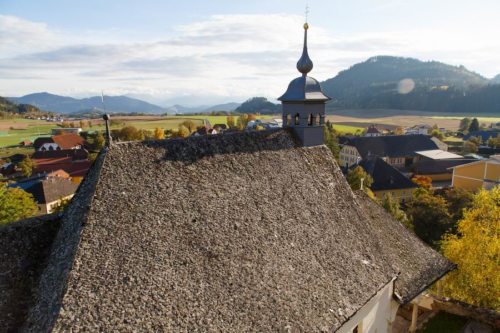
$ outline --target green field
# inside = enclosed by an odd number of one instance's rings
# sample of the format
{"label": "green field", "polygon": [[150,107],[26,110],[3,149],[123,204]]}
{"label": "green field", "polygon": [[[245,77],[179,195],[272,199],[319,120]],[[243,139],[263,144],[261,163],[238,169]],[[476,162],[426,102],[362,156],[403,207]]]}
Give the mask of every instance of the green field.
{"label": "green field", "polygon": [[0,120],[0,147],[10,146],[19,144],[21,141],[26,140],[34,141],[38,136],[50,135],[51,129],[57,126],[55,123],[50,124],[48,123],[42,123],[36,120],[16,119],[14,120]]}
{"label": "green field", "polygon": [[333,124],[334,129],[338,131],[339,133],[344,134],[351,133],[349,134],[354,134],[358,131],[362,131],[366,128],[362,127],[358,127],[345,125]]}

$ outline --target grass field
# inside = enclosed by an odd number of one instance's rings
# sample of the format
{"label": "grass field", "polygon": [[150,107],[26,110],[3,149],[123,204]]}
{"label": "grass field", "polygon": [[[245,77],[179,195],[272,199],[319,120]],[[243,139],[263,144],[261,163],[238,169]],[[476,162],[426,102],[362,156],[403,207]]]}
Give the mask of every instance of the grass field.
{"label": "grass field", "polygon": [[347,125],[337,124],[333,124],[334,129],[338,131],[339,133],[344,134],[351,133],[349,134],[354,134],[358,131],[360,131],[364,130],[364,127],[359,127]]}
{"label": "grass field", "polygon": [[[57,123],[48,123],[44,121],[24,119],[8,119],[6,120],[0,120],[0,147],[6,147],[18,145],[21,141],[26,140],[34,141],[38,136],[47,136],[51,135],[51,129],[58,128]],[[112,120],[116,120],[120,124],[111,126],[111,129],[119,129],[125,126],[133,126],[139,129],[153,130],[156,128],[161,128],[165,130],[178,128],[181,123],[187,120],[191,120],[198,126],[204,125],[204,120],[208,120],[212,126],[216,124],[227,124],[227,116],[172,116],[168,117],[150,116],[131,116],[129,117],[112,117]],[[83,128],[90,131],[104,130],[104,122],[101,120],[92,120],[92,128]],[[260,116],[260,118],[271,118],[271,116]],[[75,121],[75,126],[79,126],[78,121]]]}

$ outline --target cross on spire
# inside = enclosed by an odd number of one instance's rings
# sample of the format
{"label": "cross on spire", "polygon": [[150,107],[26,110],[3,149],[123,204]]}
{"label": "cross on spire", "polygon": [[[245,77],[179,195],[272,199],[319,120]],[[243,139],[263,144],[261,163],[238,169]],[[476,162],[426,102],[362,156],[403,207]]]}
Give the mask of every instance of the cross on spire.
{"label": "cross on spire", "polygon": [[307,0],[306,4],[305,13],[305,23],[308,23],[308,17],[310,10],[309,5]]}

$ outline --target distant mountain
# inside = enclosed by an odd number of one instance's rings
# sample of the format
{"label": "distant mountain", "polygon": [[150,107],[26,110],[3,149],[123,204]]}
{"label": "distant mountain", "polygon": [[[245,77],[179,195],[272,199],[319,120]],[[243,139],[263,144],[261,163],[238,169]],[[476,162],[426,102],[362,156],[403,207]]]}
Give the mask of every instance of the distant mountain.
{"label": "distant mountain", "polygon": [[272,103],[263,97],[253,97],[241,104],[235,111],[241,113],[253,113],[268,114],[281,113],[281,105]]}
{"label": "distant mountain", "polygon": [[185,114],[201,112],[206,108],[209,107],[205,105],[194,107],[187,107],[180,105],[177,104],[166,108],[166,113],[171,114]]}
{"label": "distant mountain", "polygon": [[210,112],[223,111],[230,112],[235,110],[242,104],[240,103],[231,102],[231,103],[220,104],[212,106],[203,110],[202,112]]}
{"label": "distant mountain", "polygon": [[416,59],[385,56],[376,56],[339,73],[336,77],[325,81],[322,85],[324,92],[333,99],[329,106],[348,108],[381,108],[473,113],[500,112],[500,86],[489,86],[490,81],[478,74],[470,71],[462,66],[457,67],[434,61],[424,62]]}
{"label": "distant mountain", "polygon": [[489,81],[491,82],[489,83],[500,84],[500,74],[497,75],[493,78]]}
{"label": "distant mountain", "polygon": [[[8,98],[13,102],[33,105],[43,110],[66,114],[76,113],[85,110],[91,110],[95,108],[102,108],[101,96],[79,99],[51,94],[45,92],[41,93],[36,93],[16,98]],[[136,99],[124,96],[104,96],[106,111],[113,113],[119,112],[126,113],[165,113],[165,108]]]}

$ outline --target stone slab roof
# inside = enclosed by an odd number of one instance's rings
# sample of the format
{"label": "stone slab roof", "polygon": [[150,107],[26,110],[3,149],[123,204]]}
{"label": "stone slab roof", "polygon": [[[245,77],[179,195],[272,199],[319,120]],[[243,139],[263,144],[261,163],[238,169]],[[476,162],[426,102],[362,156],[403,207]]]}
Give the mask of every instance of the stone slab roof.
{"label": "stone slab roof", "polygon": [[60,225],[60,214],[52,214],[41,217],[32,218],[5,225],[0,225],[0,332],[17,332],[20,326],[25,322],[28,311],[33,303],[34,291],[38,283],[38,279],[44,267],[52,242]]}
{"label": "stone slab roof", "polygon": [[[375,226],[363,207],[364,203],[350,189],[328,148],[321,146],[306,148],[299,147],[290,133],[282,129],[159,141],[116,144],[100,155],[76,194],[64,217],[47,266],[41,278],[36,300],[23,329],[29,331],[182,331],[334,331],[352,316],[380,289],[397,276],[408,275],[398,288],[402,300],[413,297],[413,288],[408,283],[430,284],[436,275],[445,274],[450,264],[436,252],[405,252],[397,263],[394,258],[399,252],[392,251],[394,240],[384,224]],[[413,234],[405,234],[397,248],[419,241]],[[414,262],[425,262],[427,266],[420,266]]]}

